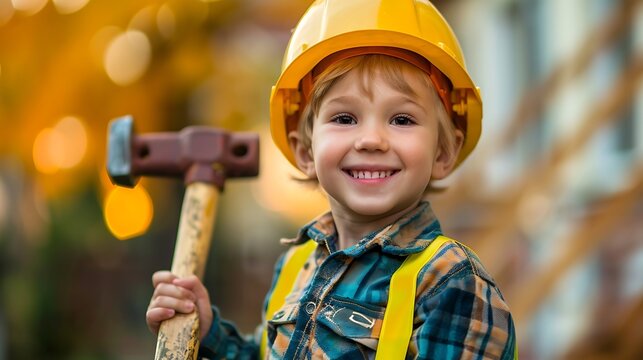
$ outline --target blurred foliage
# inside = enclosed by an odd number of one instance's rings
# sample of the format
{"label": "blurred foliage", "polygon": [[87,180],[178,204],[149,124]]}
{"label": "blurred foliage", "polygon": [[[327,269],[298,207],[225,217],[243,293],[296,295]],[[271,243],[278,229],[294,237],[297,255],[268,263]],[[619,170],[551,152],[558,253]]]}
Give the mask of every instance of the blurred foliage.
{"label": "blurred foliage", "polygon": [[[307,4],[302,1],[165,1],[143,0],[118,2],[91,0],[70,13],[63,5],[74,1],[0,1],[0,289],[0,359],[146,359],[152,357],[156,340],[147,330],[143,317],[151,294],[151,273],[170,266],[183,187],[178,180],[144,180],[155,204],[155,219],[145,235],[127,242],[118,242],[108,231],[103,220],[103,199],[112,187],[104,176],[107,121],[120,115],[133,114],[138,132],[175,131],[194,123],[244,131],[259,130],[267,125],[267,102],[270,86],[278,75],[280,58],[291,29]],[[295,232],[292,224],[257,207],[250,191],[254,181],[228,185],[222,201],[219,221],[205,282],[221,292],[212,294],[224,310],[247,331],[258,322],[261,299],[255,291],[268,288],[273,261],[281,250],[277,243],[278,236]],[[70,115],[82,123],[88,143],[77,166],[41,173],[34,165],[34,142],[40,133]],[[110,72],[108,56],[116,57],[125,73],[138,65],[139,72],[120,85]],[[140,48],[111,49],[119,36],[133,33],[144,35]],[[265,218],[272,226],[262,233],[240,234],[238,228],[249,225],[253,217]],[[229,300],[224,299],[227,292],[236,294]],[[229,216],[228,211],[245,216]]]}

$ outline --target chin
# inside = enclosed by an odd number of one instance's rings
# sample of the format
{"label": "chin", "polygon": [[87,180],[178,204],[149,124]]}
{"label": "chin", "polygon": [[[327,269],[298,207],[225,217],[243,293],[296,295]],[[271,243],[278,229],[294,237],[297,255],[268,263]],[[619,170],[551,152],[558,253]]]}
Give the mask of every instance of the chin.
{"label": "chin", "polygon": [[391,209],[387,209],[379,207],[371,206],[360,206],[358,207],[351,207],[351,210],[355,213],[363,216],[374,217],[380,216],[384,216],[391,212]]}
{"label": "chin", "polygon": [[383,217],[388,216],[397,212],[404,210],[404,207],[397,204],[388,204],[386,201],[376,200],[375,201],[367,202],[360,201],[358,202],[348,203],[347,206],[353,213],[363,216],[370,217]]}

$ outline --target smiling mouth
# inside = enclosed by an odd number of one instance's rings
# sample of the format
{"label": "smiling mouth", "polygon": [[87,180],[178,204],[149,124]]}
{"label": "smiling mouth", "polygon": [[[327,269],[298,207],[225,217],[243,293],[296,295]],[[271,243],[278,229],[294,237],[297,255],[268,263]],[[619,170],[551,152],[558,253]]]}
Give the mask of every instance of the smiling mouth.
{"label": "smiling mouth", "polygon": [[347,169],[343,171],[350,176],[355,179],[382,179],[387,178],[393,175],[399,171],[397,170],[384,170],[380,171],[362,170],[357,170]]}

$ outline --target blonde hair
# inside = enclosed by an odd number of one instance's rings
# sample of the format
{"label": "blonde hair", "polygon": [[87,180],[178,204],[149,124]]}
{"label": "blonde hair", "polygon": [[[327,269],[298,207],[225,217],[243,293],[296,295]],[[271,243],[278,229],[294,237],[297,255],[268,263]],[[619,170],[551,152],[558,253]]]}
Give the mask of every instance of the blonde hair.
{"label": "blonde hair", "polygon": [[430,108],[435,110],[435,115],[438,120],[438,147],[450,156],[458,156],[454,152],[456,148],[456,125],[449,116],[433,84],[426,73],[417,67],[401,59],[381,54],[366,54],[340,60],[328,66],[315,80],[311,92],[308,96],[309,100],[303,111],[299,120],[298,130],[303,147],[310,149],[312,136],[314,119],[319,113],[322,101],[331,88],[351,71],[356,71],[361,80],[360,85],[365,94],[371,95],[372,91],[369,85],[372,80],[371,74],[379,73],[385,82],[396,90],[406,94],[416,95],[414,89],[409,85],[404,76],[403,69],[409,70],[413,76],[418,76],[429,89],[432,103]]}

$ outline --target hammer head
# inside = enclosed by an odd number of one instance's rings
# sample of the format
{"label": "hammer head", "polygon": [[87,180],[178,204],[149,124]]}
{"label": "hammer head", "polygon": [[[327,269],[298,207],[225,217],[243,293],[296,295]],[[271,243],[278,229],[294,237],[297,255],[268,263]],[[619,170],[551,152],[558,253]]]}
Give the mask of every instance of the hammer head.
{"label": "hammer head", "polygon": [[108,130],[107,168],[108,173],[111,180],[114,184],[127,187],[133,187],[136,185],[138,178],[132,174],[132,141],[134,134],[133,118],[129,115],[114,119],[110,122]]}
{"label": "hammer head", "polygon": [[250,177],[258,175],[259,139],[258,134],[244,133],[228,133],[218,129],[199,126],[188,127],[177,133],[159,133],[136,135],[134,131],[134,121],[130,115],[114,119],[109,126],[107,169],[110,178],[114,184],[129,187],[134,187],[139,176],[145,175],[175,177],[182,177],[186,183],[201,182],[211,183],[222,189],[225,179],[229,177]]}

